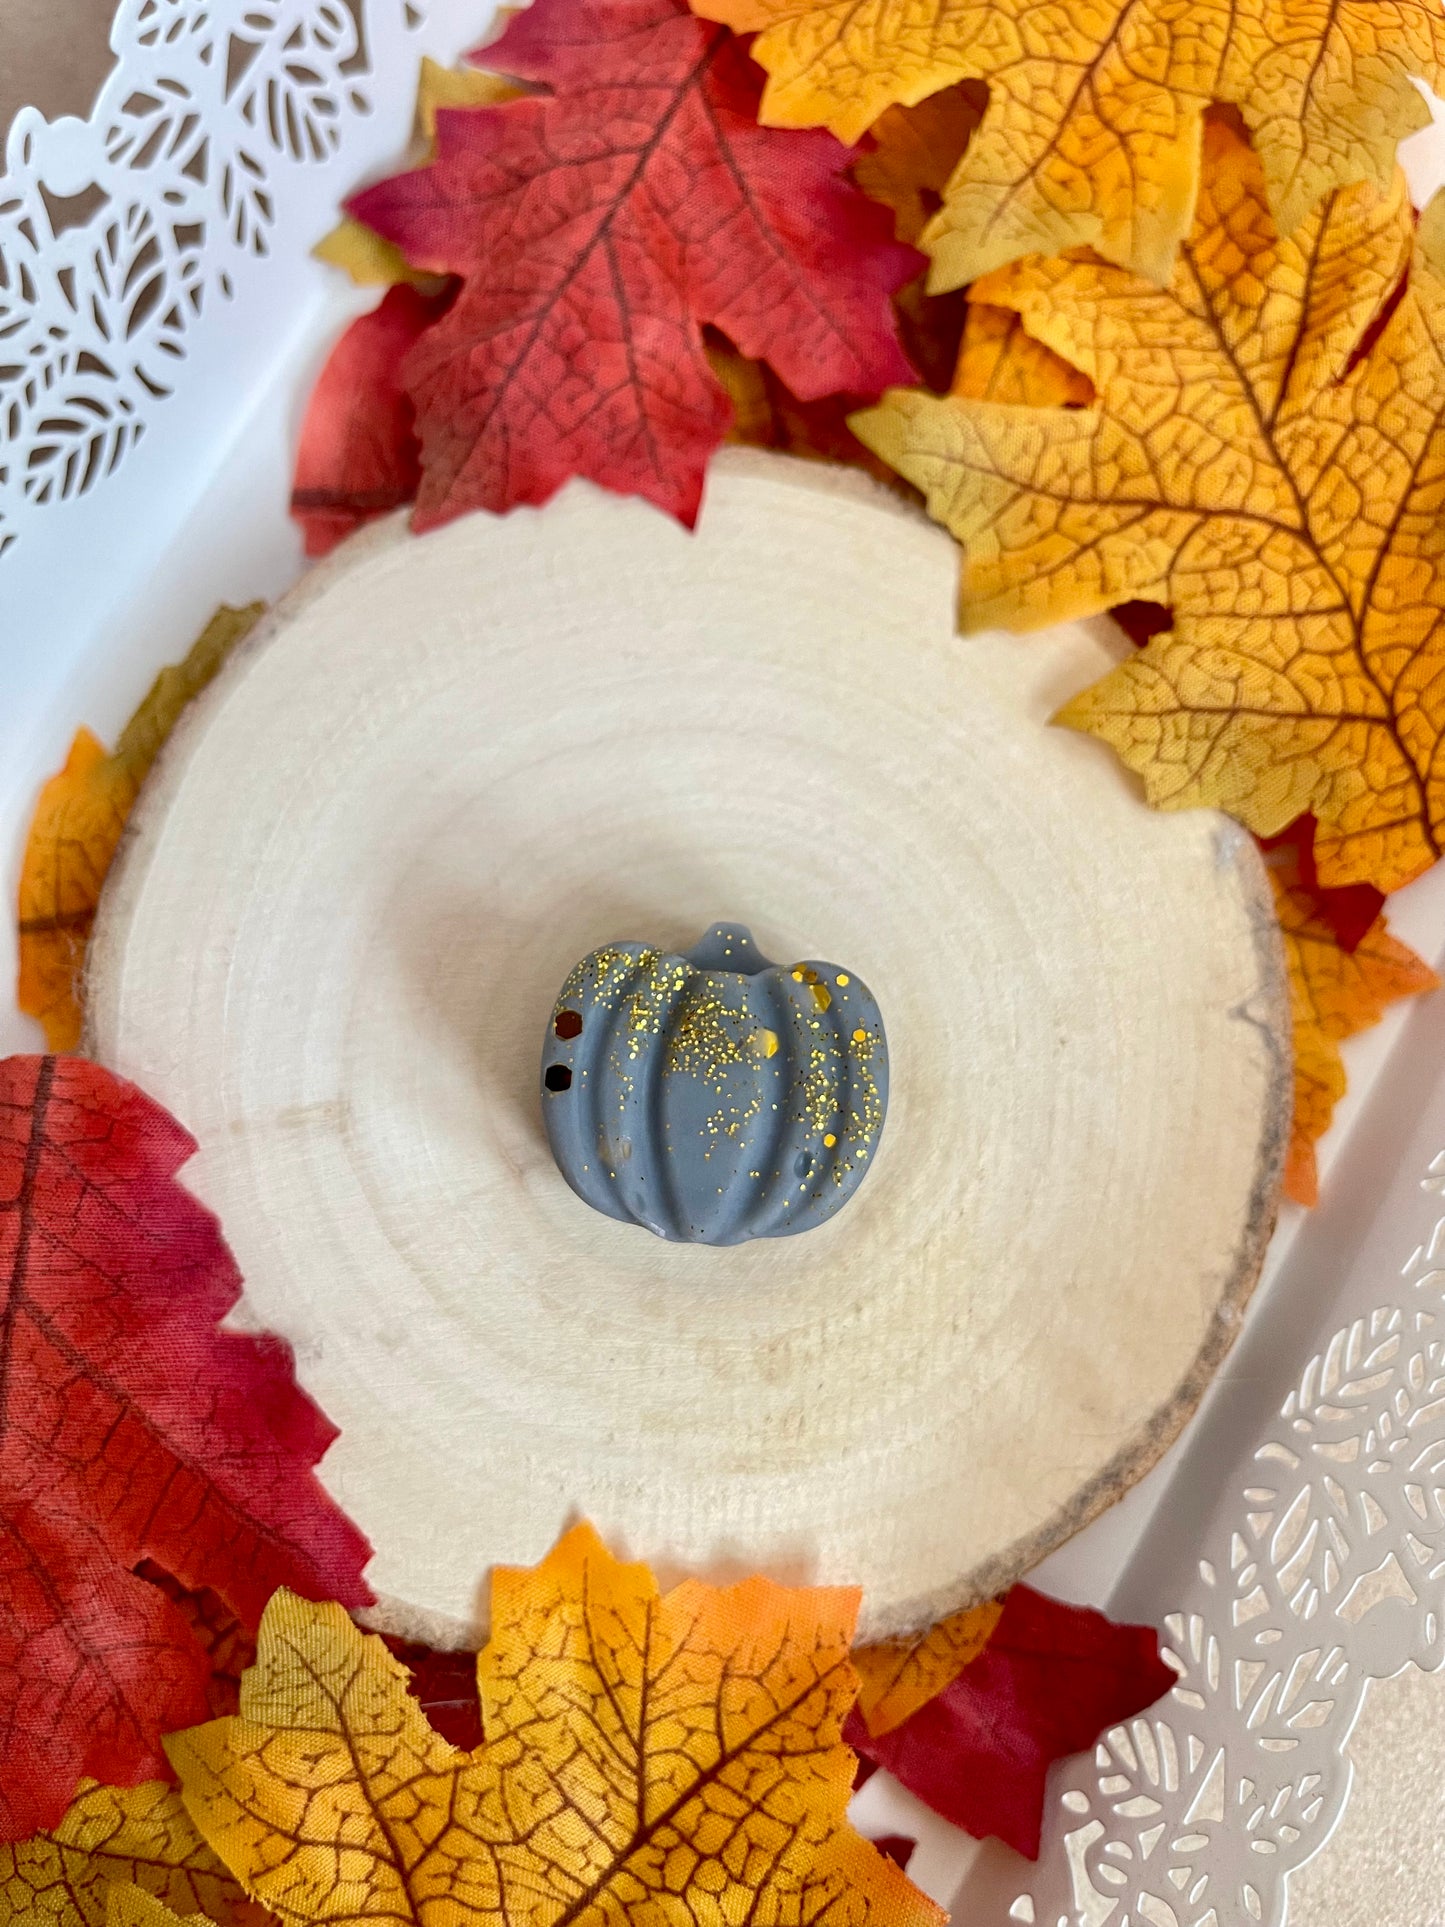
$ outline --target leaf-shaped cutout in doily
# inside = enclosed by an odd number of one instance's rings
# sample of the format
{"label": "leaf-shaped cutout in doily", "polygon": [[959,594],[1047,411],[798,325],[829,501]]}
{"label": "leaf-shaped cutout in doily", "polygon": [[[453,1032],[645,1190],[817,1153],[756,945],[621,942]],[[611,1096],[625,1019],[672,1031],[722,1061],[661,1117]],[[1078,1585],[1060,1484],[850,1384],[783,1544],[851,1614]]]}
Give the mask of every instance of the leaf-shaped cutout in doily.
{"label": "leaf-shaped cutout in doily", "polygon": [[277,1585],[364,1604],[366,1543],[327,1498],[312,1469],[336,1434],[292,1380],[289,1349],[277,1338],[219,1329],[242,1285],[214,1218],[175,1181],[196,1146],[179,1124],[133,1086],[84,1059],[16,1057],[0,1062],[0,1696],[0,1836],[17,1839],[57,1822],[82,1776],[127,1785],[166,1772],[161,1735],[205,1716],[209,1656],[179,1606],[134,1571],[150,1560],[192,1590],[207,1588],[252,1627]]}
{"label": "leaf-shaped cutout in doily", "polygon": [[183,662],[162,670],[111,753],[84,727],[77,732],[64,768],[43,787],[27,834],[19,892],[19,972],[17,999],[22,1010],[40,1021],[51,1050],[73,1050],[79,1042],[82,1018],[80,988],[85,951],[104,880],[142,780],[185,704],[211,680],[230,649],[253,628],[265,606],[257,603],[241,609],[219,607]]}
{"label": "leaf-shaped cutout in doily", "polygon": [[1156,807],[1221,806],[1264,836],[1313,811],[1320,883],[1398,887],[1434,862],[1445,838],[1445,565],[1445,279],[1434,264],[1445,235],[1445,200],[1431,204],[1418,238],[1400,179],[1382,198],[1364,186],[1332,196],[1286,241],[1274,231],[1258,160],[1226,117],[1209,121],[1204,182],[1193,232],[1165,289],[1087,256],[1027,261],[986,279],[973,292],[982,303],[1014,311],[1028,335],[1087,376],[1097,399],[1083,407],[1039,408],[897,391],[852,423],[861,438],[926,492],[931,512],[964,542],[963,623],[1033,627],[1143,597],[1171,609],[1174,624],[1063,711],[1060,720],[1103,737],[1140,774]]}
{"label": "leaf-shaped cutout in doily", "polygon": [[1054,254],[1081,243],[1160,282],[1168,276],[1199,191],[1200,118],[1213,100],[1237,107],[1261,152],[1274,218],[1290,233],[1329,191],[1365,180],[1387,188],[1399,138],[1428,124],[1430,114],[1411,77],[1445,90],[1445,13],[1431,0],[1243,0],[1229,8],[1181,5],[1178,0],[1111,0],[1041,9],[1034,0],[694,0],[700,14],[757,36],[752,53],[770,75],[761,113],[767,125],[828,128],[854,142],[892,106],[915,102],[966,78],[988,83],[988,110],[921,241],[934,258],[935,286],[957,287],[1027,253]]}
{"label": "leaf-shaped cutout in doily", "polygon": [[478,1665],[486,1743],[474,1754],[454,1750],[427,1725],[397,1661],[338,1610],[279,1594],[268,1608],[238,1717],[177,1735],[168,1743],[189,1810],[214,1850],[256,1898],[296,1925],[389,1918],[501,1923],[524,1916],[536,1927],[636,1919],[770,1922],[797,1927],[828,1921],[938,1927],[943,1915],[846,1822],[854,1760],[839,1736],[857,1684],[848,1656],[856,1593],[779,1587],[757,1578],[723,1590],[687,1581],[663,1597],[646,1568],[613,1560],[588,1527],[576,1527],[537,1568],[493,1575],[492,1638]]}
{"label": "leaf-shaped cutout in doily", "polygon": [[919,268],[919,256],[891,239],[887,216],[845,179],[848,153],[827,135],[783,136],[755,124],[760,78],[740,45],[672,0],[536,0],[486,52],[487,64],[551,92],[489,108],[438,114],[436,163],[380,183],[356,197],[348,211],[398,245],[412,267],[465,277],[460,297],[410,353],[404,374],[417,411],[423,471],[416,526],[426,529],[468,509],[543,502],[573,474],[650,500],[690,522],[697,512],[706,458],[727,430],[727,398],[708,370],[701,328],[711,322],[749,358],[766,360],[803,401],[834,393],[870,396],[907,375],[888,296]]}

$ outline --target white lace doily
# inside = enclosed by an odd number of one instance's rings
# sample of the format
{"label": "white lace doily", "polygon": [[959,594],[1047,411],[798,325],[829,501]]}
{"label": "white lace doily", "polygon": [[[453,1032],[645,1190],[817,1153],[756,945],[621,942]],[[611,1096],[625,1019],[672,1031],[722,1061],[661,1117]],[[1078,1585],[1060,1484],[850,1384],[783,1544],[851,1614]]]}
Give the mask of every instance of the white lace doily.
{"label": "white lace doily", "polygon": [[[1350,1793],[1346,1744],[1368,1687],[1412,1662],[1429,1670],[1445,1662],[1445,1203],[1445,1095],[1427,1082],[1445,1059],[1445,1006],[1421,1005],[1352,1142],[1350,1165],[1295,1245],[1214,1392],[1111,1610],[1160,1623],[1181,1680],[1170,1697],[1064,1770],[1037,1875],[1021,1893],[1016,1869],[981,1857],[960,1898],[960,1918],[1066,1927],[1275,1927],[1286,1918],[1288,1876],[1326,1841]],[[1289,1367],[1312,1303],[1323,1341]]]}

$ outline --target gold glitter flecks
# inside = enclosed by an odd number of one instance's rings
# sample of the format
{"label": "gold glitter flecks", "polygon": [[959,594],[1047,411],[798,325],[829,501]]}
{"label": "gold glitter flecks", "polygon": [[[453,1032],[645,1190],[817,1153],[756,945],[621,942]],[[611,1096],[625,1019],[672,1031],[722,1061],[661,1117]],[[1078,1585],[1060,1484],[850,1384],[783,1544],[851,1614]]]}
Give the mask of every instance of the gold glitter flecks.
{"label": "gold glitter flecks", "polygon": [[851,981],[850,976],[844,972],[838,972],[836,979],[836,983],[841,987],[846,987]]}
{"label": "gold glitter flecks", "polygon": [[867,1160],[870,1148],[881,1132],[885,1113],[877,1079],[871,1067],[880,1040],[871,1032],[861,1028],[853,1031],[850,1052],[854,1065],[854,1101],[847,1120],[846,1134],[851,1155],[860,1163]]}
{"label": "gold glitter flecks", "polygon": [[711,975],[703,975],[678,1007],[666,1042],[665,1071],[699,1078],[721,1092],[725,1071],[745,1061],[753,1030],[752,1019],[722,998]]}
{"label": "gold glitter flecks", "polygon": [[837,1140],[835,1133],[829,1132],[824,1135],[823,1141],[825,1148],[831,1149],[835,1147]]}
{"label": "gold glitter flecks", "polygon": [[[815,1041],[808,1047],[807,1062],[798,1095],[799,1117],[809,1133],[820,1139],[838,1119],[840,1086],[840,1060],[836,1049]],[[822,1027],[809,1025],[809,1029],[814,1032]]]}
{"label": "gold glitter flecks", "polygon": [[780,1041],[776,1032],[763,1026],[752,1033],[747,1040],[747,1049],[754,1055],[768,1061],[777,1054]]}
{"label": "gold glitter flecks", "polygon": [[589,954],[572,971],[558,998],[558,1007],[590,1001],[606,1004],[611,1003],[634,972],[648,972],[654,969],[661,955],[656,949],[645,949],[635,952],[616,946],[605,946]]}
{"label": "gold glitter flecks", "polygon": [[637,970],[627,1002],[628,1057],[635,1062],[647,1047],[646,1039],[661,1035],[664,1020],[677,996],[685,989],[691,971],[683,959],[674,959],[670,966],[662,967],[659,952],[642,953],[638,959]]}

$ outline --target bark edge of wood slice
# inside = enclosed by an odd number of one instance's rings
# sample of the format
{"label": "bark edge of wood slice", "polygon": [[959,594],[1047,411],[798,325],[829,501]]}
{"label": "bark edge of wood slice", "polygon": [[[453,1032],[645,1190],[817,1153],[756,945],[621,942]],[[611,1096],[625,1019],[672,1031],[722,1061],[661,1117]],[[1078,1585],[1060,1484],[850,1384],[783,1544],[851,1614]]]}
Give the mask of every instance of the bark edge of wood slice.
{"label": "bark edge of wood slice", "polygon": [[[376,1624],[445,1644],[481,1638],[490,1566],[534,1562],[576,1515],[658,1571],[863,1585],[862,1637],[896,1635],[1004,1588],[1124,1493],[1180,1431],[1234,1337],[1272,1230],[1290,1111],[1289,1010],[1273,904],[1253,841],[1214,813],[1154,814],[1101,745],[1045,724],[1059,704],[1123,653],[1104,624],[961,638],[955,633],[956,553],[948,536],[863,477],[774,455],[729,450],[715,462],[696,534],[643,505],[574,483],[544,509],[466,518],[419,539],[397,517],[354,537],[286,597],[183,719],[145,788],[109,882],[90,953],[87,1048],[169,1106],[201,1144],[182,1178],[218,1212],[247,1282],[243,1314],[291,1340],[301,1381],[341,1429],[321,1477],[375,1543]],[[836,957],[871,984],[888,1029],[893,1093],[876,1167],[845,1210],[814,1232],[720,1249],[670,1245],[585,1207],[552,1165],[539,1115],[542,1026],[569,966],[600,942],[636,937],[682,948],[717,917],[748,922],[768,955]]]}

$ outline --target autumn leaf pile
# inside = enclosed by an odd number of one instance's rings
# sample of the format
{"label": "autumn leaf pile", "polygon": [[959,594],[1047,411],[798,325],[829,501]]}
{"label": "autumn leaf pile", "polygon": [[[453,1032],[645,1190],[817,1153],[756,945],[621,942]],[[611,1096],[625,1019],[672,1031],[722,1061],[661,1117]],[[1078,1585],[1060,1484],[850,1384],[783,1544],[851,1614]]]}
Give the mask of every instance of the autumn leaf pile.
{"label": "autumn leaf pile", "polygon": [[214,1220],[174,1179],[195,1146],[178,1124],[132,1086],[82,1059],[12,1057],[0,1063],[0,1775],[0,1837],[20,1837],[57,1819],[82,1776],[129,1782],[163,1770],[162,1736],[204,1714],[213,1662],[203,1621],[148,1575],[152,1564],[188,1593],[212,1593],[234,1620],[253,1628],[276,1586],[361,1605],[367,1544],[331,1503],[311,1472],[335,1432],[292,1382],[288,1351],[278,1340],[218,1329],[240,1294],[240,1279]]}
{"label": "autumn leaf pile", "polygon": [[1158,807],[1220,806],[1266,838],[1308,827],[1304,872],[1282,879],[1341,940],[1327,1049],[1319,1045],[1309,976],[1322,960],[1284,925],[1301,1069],[1287,1189],[1306,1203],[1315,1195],[1313,1145],[1343,1084],[1338,1042],[1434,979],[1425,968],[1354,974],[1341,963],[1374,921],[1335,916],[1330,891],[1397,889],[1436,860],[1445,824],[1436,748],[1442,725],[1441,352],[1438,211],[1415,230],[1394,149],[1429,118],[1414,78],[1445,88],[1445,15],[1429,0],[1301,8],[1264,0],[1204,18],[1156,0],[1108,0],[1091,10],[1042,14],[1027,0],[697,0],[691,21],[678,0],[539,0],[479,57],[492,72],[422,79],[423,164],[365,191],[322,252],[387,294],[340,342],[309,407],[293,503],[317,555],[368,517],[414,498],[418,528],[468,509],[540,501],[573,474],[646,497],[691,521],[708,452],[724,437],[858,466],[920,495],[964,546],[963,627],[1027,627],[1121,607],[1144,610],[1152,641],[1060,718],[1110,743]]}
{"label": "autumn leaf pile", "polygon": [[[263,1615],[252,1662],[222,1714],[166,1741],[175,1783],[84,1787],[54,1829],[0,1850],[0,1916],[61,1927],[156,1927],[178,1917],[237,1927],[400,1918],[501,1924],[525,1913],[541,1927],[678,1910],[684,1917],[938,1927],[943,1913],[909,1884],[893,1858],[908,1842],[869,1843],[847,1821],[856,1760],[845,1741],[874,1746],[853,1702],[863,1676],[891,1766],[943,1811],[970,1784],[987,1789],[971,1819],[1035,1847],[1048,1760],[1143,1707],[1173,1680],[1146,1628],[1123,1628],[1020,1589],[1004,1604],[964,1614],[917,1642],[850,1655],[856,1592],[782,1587],[757,1577],[723,1590],[689,1580],[663,1596],[647,1568],[617,1561],[587,1526],[575,1527],[537,1568],[493,1574],[491,1640],[478,1657],[399,1650],[359,1630],[341,1608],[278,1591]],[[913,1716],[942,1685],[953,1720],[974,1709],[951,1764],[909,1738]],[[434,1694],[447,1704],[466,1691],[472,1728],[445,1738]],[[1081,1692],[1070,1670],[1086,1652],[1090,1677]],[[968,1682],[991,1647],[994,1671]]]}
{"label": "autumn leaf pile", "polygon": [[[574,475],[695,518],[710,453],[727,437],[864,467],[917,498],[962,544],[961,626],[1026,628],[1112,610],[1136,642],[1057,719],[1110,747],[1157,808],[1220,807],[1268,849],[1295,1006],[1297,1114],[1286,1182],[1302,1201],[1316,1193],[1315,1146],[1345,1085],[1340,1042],[1436,979],[1386,928],[1385,899],[1438,860],[1445,827],[1445,209],[1410,210],[1395,147],[1428,117],[1415,79],[1445,91],[1445,17],[1433,0],[1246,1],[1225,11],[1142,0],[1042,11],[1030,0],[621,0],[533,0],[468,72],[423,69],[416,165],[361,192],[318,252],[381,297],[338,342],[306,409],[292,501],[312,555],[408,502],[417,526],[544,501]],[[365,1636],[350,1622],[367,1550],[313,1478],[331,1430],[296,1388],[279,1342],[220,1329],[240,1284],[215,1224],[176,1181],[191,1143],[144,1095],[95,1066],[54,1056],[0,1064],[0,1835],[0,1910],[14,1920],[118,1927],[435,1917],[560,1923],[658,1909],[784,1922],[928,1922],[934,1910],[844,1819],[855,1749],[960,1824],[1036,1850],[1046,1765],[1168,1688],[1153,1638],[1018,1589],[908,1641],[853,1654],[849,1597],[767,1586],[658,1588],[579,1528],[536,1571],[498,1576],[493,1637],[478,1666]],[[58,1051],[80,1040],[85,939],[130,808],[170,726],[262,612],[222,609],[185,662],[166,672],[111,752],[84,730],[39,800],[20,879],[20,997]]]}

